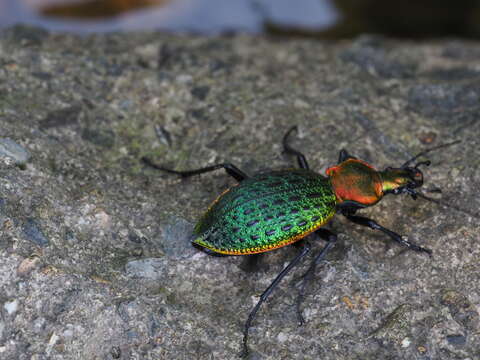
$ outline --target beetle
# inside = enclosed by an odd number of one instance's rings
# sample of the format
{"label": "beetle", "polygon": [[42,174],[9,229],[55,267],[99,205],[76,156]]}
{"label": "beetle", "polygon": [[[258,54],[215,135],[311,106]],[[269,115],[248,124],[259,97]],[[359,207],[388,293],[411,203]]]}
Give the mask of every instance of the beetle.
{"label": "beetle", "polygon": [[375,205],[387,194],[399,195],[406,194],[415,199],[419,197],[438,202],[418,191],[424,181],[423,174],[419,167],[431,165],[429,160],[421,161],[412,165],[418,158],[433,150],[454,144],[459,141],[437,146],[424,151],[410,159],[399,167],[388,167],[380,171],[376,170],[372,165],[351,155],[345,150],[340,151],[337,164],[326,169],[326,177],[310,170],[306,157],[299,151],[289,145],[289,135],[298,128],[294,125],[285,134],[282,142],[285,153],[296,156],[299,167],[290,169],[269,171],[251,177],[231,163],[221,163],[193,170],[177,171],[157,165],[147,157],[142,158],[143,162],[156,169],[185,178],[221,169],[234,178],[239,183],[226,190],[215,199],[204,214],[200,217],[193,230],[193,245],[212,255],[251,255],[270,251],[291,244],[300,244],[301,250],[277,276],[262,294],[246,320],[243,331],[243,348],[241,356],[249,354],[247,345],[249,329],[260,307],[284,277],[309,253],[311,246],[304,238],[314,232],[327,242],[314,259],[304,275],[296,304],[299,323],[304,323],[300,308],[306,285],[313,275],[318,264],[334,246],[337,240],[337,235],[323,227],[337,212],[352,222],[382,232],[394,241],[411,250],[431,255],[433,251],[407,240],[397,233],[382,226],[372,219],[355,214],[358,210]]}

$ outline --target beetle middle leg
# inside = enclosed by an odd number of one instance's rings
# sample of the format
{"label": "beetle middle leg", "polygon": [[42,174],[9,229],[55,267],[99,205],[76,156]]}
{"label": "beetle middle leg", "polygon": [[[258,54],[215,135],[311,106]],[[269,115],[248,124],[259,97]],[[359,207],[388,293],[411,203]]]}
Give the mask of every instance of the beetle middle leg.
{"label": "beetle middle leg", "polygon": [[301,304],[303,303],[305,296],[305,291],[307,286],[312,280],[315,273],[316,267],[325,257],[329,250],[330,250],[334,247],[337,240],[337,235],[330,231],[324,228],[320,228],[314,233],[321,238],[327,241],[327,243],[322,249],[315,257],[307,271],[302,275],[301,280],[302,280],[299,292],[296,301],[296,310],[298,322],[300,326],[304,324],[305,321],[301,312]]}
{"label": "beetle middle leg", "polygon": [[288,154],[289,154],[297,156],[297,160],[300,168],[307,169],[308,171],[309,167],[309,166],[305,156],[300,152],[291,147],[288,143],[288,138],[293,131],[298,131],[298,127],[296,125],[292,127],[291,127],[284,136],[283,138],[282,145],[283,143],[284,151]]}
{"label": "beetle middle leg", "polygon": [[247,344],[248,340],[248,333],[252,323],[259,309],[263,302],[265,302],[274,289],[280,282],[290,271],[294,267],[300,262],[303,257],[309,252],[311,247],[309,243],[305,241],[302,249],[290,263],[281,271],[267,288],[261,295],[259,300],[255,306],[250,313],[244,326],[243,337],[243,347],[242,352],[240,356],[245,358],[248,354],[248,348]]}
{"label": "beetle middle leg", "polygon": [[245,179],[249,176],[239,169],[234,165],[230,163],[223,163],[217,164],[202,168],[191,170],[183,171],[179,171],[173,170],[160,166],[156,164],[146,157],[142,157],[142,161],[149,166],[162,171],[178,175],[184,178],[209,172],[219,169],[224,168],[228,175],[229,175],[236,179],[239,183]]}
{"label": "beetle middle leg", "polygon": [[432,254],[432,250],[428,249],[415,244],[403,238],[399,234],[388,229],[380,225],[375,221],[366,217],[344,213],[342,214],[349,220],[357,224],[368,227],[374,230],[379,230],[388,235],[392,239],[397,242],[407,247],[408,249],[420,252],[425,252],[431,256]]}

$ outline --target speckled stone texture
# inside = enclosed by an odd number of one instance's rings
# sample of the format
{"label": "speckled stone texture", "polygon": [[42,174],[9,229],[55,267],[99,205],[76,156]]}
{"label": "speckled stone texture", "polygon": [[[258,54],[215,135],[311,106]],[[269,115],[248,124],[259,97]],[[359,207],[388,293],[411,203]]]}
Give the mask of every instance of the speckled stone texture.
{"label": "speckled stone texture", "polygon": [[[410,156],[430,146],[459,139],[462,143],[431,154],[432,165],[425,171],[425,189],[443,189],[429,195],[468,212],[462,212],[419,199],[391,196],[363,213],[434,252],[433,258],[403,249],[382,234],[335,217],[329,228],[339,234],[339,243],[319,267],[302,309],[307,323],[298,328],[294,304],[297,292],[295,281],[308,266],[308,259],[283,281],[259,313],[250,334],[250,359],[423,359],[480,359],[480,239],[478,218],[480,178],[480,43],[455,40],[415,43],[366,36],[349,41],[328,42],[243,36],[220,37],[176,36],[155,33],[98,35],[86,37],[47,33],[37,28],[17,27],[0,32],[0,138],[13,140],[17,154],[29,154],[22,167],[5,153],[0,154],[0,360],[93,359],[235,359],[240,351],[242,326],[259,295],[299,249],[289,246],[264,255],[255,272],[248,271],[244,257],[211,257],[195,249],[188,243],[194,223],[215,196],[235,182],[221,171],[184,180],[147,168],[138,159],[147,155],[160,164],[181,170],[229,160],[247,173],[292,166],[295,160],[281,153],[281,136],[295,123],[300,129],[292,144],[306,153],[312,168],[322,172],[336,161],[341,147],[380,168],[400,165]],[[312,238],[314,254],[324,244]]]}

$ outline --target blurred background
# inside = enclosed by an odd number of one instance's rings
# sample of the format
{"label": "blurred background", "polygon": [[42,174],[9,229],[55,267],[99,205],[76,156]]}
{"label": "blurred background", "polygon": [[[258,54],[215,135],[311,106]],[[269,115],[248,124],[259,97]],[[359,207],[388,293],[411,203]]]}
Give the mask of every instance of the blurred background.
{"label": "blurred background", "polygon": [[66,31],[80,33],[137,30],[161,30],[173,32],[189,32],[209,34],[238,32],[261,33],[328,38],[348,38],[363,33],[375,33],[398,37],[416,38],[443,37],[453,37],[480,38],[480,0],[292,0],[0,0],[0,28],[16,24],[38,25],[53,31]]}

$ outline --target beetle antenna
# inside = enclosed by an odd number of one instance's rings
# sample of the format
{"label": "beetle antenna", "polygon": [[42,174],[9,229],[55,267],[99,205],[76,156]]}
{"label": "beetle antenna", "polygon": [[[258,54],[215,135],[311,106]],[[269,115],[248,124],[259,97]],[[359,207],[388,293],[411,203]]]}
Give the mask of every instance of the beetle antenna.
{"label": "beetle antenna", "polygon": [[419,153],[410,159],[405,162],[401,167],[402,168],[408,167],[410,164],[420,157],[432,151],[433,151],[446,147],[454,145],[461,142],[461,140],[457,140],[452,142],[439,145],[425,150]]}
{"label": "beetle antenna", "polygon": [[416,191],[415,194],[419,197],[445,207],[448,208],[452,208],[457,211],[462,212],[469,215],[473,217],[480,217],[480,214],[469,211],[456,206],[450,203],[447,203],[437,199],[429,197],[421,192]]}
{"label": "beetle antenna", "polygon": [[415,164],[414,168],[418,170],[418,167],[421,166],[430,166],[431,162],[430,160],[425,160],[427,161],[422,161],[416,164]]}

